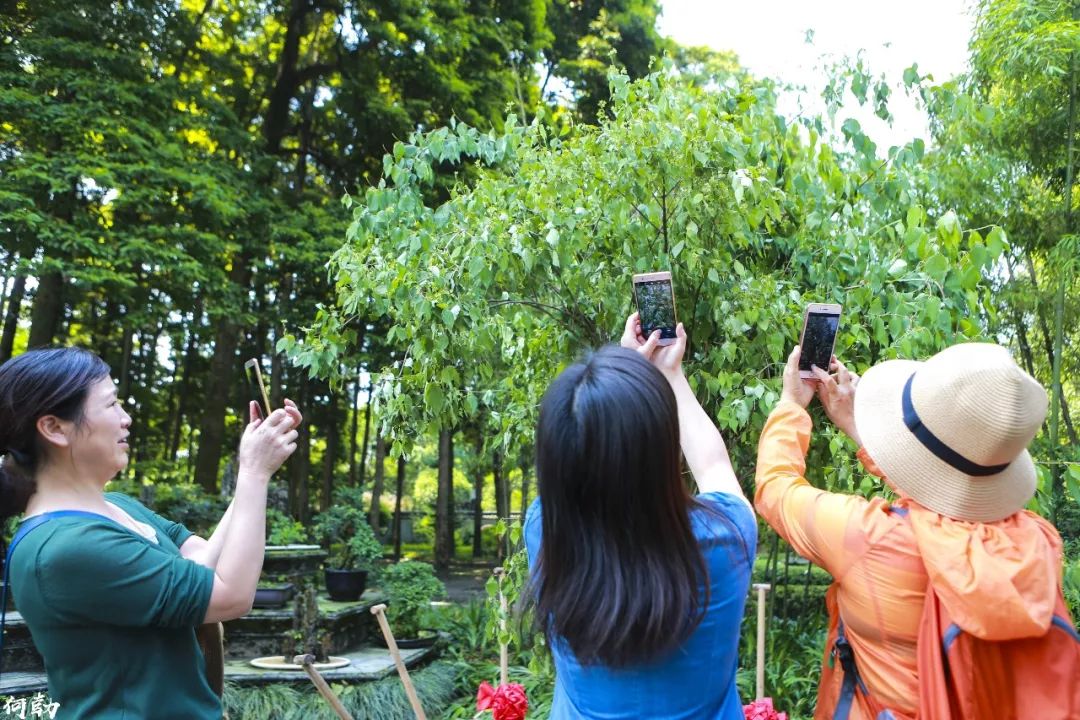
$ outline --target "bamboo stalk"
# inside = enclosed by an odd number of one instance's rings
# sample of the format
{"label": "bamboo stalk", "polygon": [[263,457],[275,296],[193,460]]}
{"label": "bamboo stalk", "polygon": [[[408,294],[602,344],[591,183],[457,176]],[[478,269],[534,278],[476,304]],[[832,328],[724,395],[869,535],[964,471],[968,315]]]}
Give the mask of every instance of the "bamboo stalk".
{"label": "bamboo stalk", "polygon": [[[1071,274],[1071,263],[1065,263],[1064,272],[1059,276],[1054,305],[1054,328],[1050,430],[1051,458],[1055,460],[1060,458],[1060,443],[1059,418],[1064,397],[1061,377],[1064,340],[1063,335],[1063,323],[1066,279],[1065,275]],[[1075,132],[1077,79],[1076,52],[1070,53],[1070,84],[1068,106],[1066,173],[1064,197],[1065,234],[1072,234],[1072,192],[1074,180],[1074,158],[1073,153]],[[1052,470],[1052,487],[1053,506],[1050,521],[1057,523],[1061,507],[1064,503],[1064,486],[1061,466],[1054,466]],[[1073,3],[1073,20],[1080,19],[1080,6]],[[1061,237],[1055,249],[1061,250]]]}
{"label": "bamboo stalk", "polygon": [[508,644],[502,641],[507,631],[507,601],[503,589],[503,581],[505,573],[503,567],[498,567],[493,571],[498,581],[498,592],[501,612],[500,617],[500,685],[506,685],[508,682]]}
{"label": "bamboo stalk", "polygon": [[756,699],[764,698],[765,687],[764,683],[765,663],[766,609],[766,595],[771,586],[763,583],[752,585],[757,592],[757,637],[756,660]]}
{"label": "bamboo stalk", "polygon": [[294,656],[294,664],[301,665],[319,692],[328,702],[341,720],[353,720],[352,716],[313,665],[316,656],[310,654]]}
{"label": "bamboo stalk", "polygon": [[417,720],[426,720],[425,712],[420,702],[385,615],[386,605],[381,603],[371,607],[371,613],[376,616],[390,652]]}

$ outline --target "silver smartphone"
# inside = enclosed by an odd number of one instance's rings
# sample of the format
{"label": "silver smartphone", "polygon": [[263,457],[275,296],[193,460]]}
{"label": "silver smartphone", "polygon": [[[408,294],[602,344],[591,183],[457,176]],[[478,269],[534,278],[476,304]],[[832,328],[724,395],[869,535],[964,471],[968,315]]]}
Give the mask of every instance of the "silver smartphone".
{"label": "silver smartphone", "polygon": [[677,321],[671,274],[669,270],[633,275],[633,288],[640,319],[642,335],[647,339],[656,329],[661,330],[659,345],[669,345],[675,342]]}

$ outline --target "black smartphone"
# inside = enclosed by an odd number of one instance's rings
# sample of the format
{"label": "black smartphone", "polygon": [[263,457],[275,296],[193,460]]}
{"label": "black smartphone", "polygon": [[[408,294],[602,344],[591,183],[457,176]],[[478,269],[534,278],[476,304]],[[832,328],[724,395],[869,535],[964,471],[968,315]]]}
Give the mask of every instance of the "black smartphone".
{"label": "black smartphone", "polygon": [[801,350],[799,369],[801,378],[814,378],[812,364],[828,372],[833,354],[840,316],[842,308],[839,304],[812,303],[806,308],[802,333],[800,342]]}
{"label": "black smartphone", "polygon": [[661,330],[659,345],[669,345],[675,342],[677,321],[671,276],[670,271],[657,272],[633,275],[633,288],[640,319],[642,335],[647,339],[656,329]]}
{"label": "black smartphone", "polygon": [[259,405],[263,418],[268,417],[271,412],[269,397],[264,381],[261,364],[257,358],[252,358],[245,362],[244,368],[248,384],[250,399],[255,400]]}

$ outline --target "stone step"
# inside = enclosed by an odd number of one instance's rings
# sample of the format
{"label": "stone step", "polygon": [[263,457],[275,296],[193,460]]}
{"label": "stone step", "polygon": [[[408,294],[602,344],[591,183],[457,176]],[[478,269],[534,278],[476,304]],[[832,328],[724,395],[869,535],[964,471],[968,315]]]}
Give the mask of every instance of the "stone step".
{"label": "stone step", "polygon": [[[379,634],[377,622],[370,612],[371,607],[381,602],[389,603],[380,590],[366,590],[358,602],[332,601],[324,594],[318,596],[319,616],[318,631],[327,633],[330,639],[328,650],[331,654],[342,655],[345,650],[364,646],[374,640]],[[242,659],[282,653],[284,644],[291,634],[293,627],[293,607],[291,603],[280,609],[254,609],[246,616],[225,623],[225,650],[228,659]],[[6,616],[2,662],[5,674],[9,671],[43,672],[43,660],[34,645],[29,631],[21,615],[16,611],[9,611]]]}
{"label": "stone step", "polygon": [[[339,669],[320,671],[321,676],[329,682],[357,683],[379,680],[395,673],[395,664],[388,650],[376,647],[365,647],[339,654],[350,659],[351,665]],[[225,666],[225,680],[242,686],[261,685],[281,682],[303,684],[312,682],[304,671],[270,671],[254,667],[245,660],[228,660]],[[7,695],[19,697],[47,691],[47,680],[44,671],[5,671],[0,679],[0,697]],[[411,668],[435,656],[439,645],[428,648],[401,650],[403,661]]]}

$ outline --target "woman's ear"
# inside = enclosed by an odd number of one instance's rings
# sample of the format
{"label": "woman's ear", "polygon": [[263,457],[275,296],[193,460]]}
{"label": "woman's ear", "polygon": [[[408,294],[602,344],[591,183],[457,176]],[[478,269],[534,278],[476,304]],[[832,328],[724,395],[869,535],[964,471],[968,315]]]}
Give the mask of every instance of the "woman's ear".
{"label": "woman's ear", "polygon": [[70,436],[74,425],[71,422],[65,421],[53,415],[45,415],[36,420],[36,427],[38,432],[45,442],[56,447],[69,447],[71,439]]}

